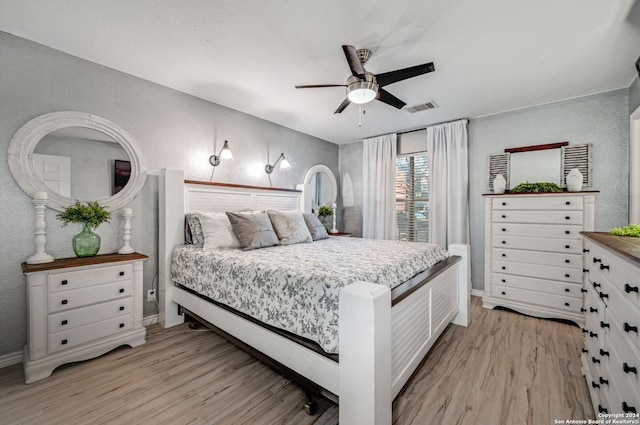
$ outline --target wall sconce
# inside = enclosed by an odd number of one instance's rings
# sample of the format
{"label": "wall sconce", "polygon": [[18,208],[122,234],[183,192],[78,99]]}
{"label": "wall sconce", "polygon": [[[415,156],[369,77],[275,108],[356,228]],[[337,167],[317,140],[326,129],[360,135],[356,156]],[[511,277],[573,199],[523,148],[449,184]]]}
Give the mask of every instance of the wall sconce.
{"label": "wall sconce", "polygon": [[273,165],[267,164],[265,167],[265,172],[270,175],[273,171],[276,165],[280,162],[280,168],[281,170],[290,169],[291,167],[290,163],[289,162],[286,158],[284,154],[282,152]]}
{"label": "wall sconce", "polygon": [[225,140],[223,147],[218,155],[211,155],[209,159],[210,164],[214,167],[220,165],[221,160],[234,160],[233,156],[228,144],[228,141]]}

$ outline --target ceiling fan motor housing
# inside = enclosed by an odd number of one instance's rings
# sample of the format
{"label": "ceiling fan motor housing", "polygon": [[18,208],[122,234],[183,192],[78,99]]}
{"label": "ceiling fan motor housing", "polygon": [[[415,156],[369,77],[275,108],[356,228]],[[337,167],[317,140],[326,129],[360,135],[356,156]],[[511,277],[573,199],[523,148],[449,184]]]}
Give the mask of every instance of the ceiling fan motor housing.
{"label": "ceiling fan motor housing", "polygon": [[362,79],[357,76],[350,76],[347,80],[347,86],[346,90],[347,96],[351,102],[358,104],[364,104],[373,101],[376,97],[379,87],[377,83],[375,75],[369,72],[365,72],[365,79]]}

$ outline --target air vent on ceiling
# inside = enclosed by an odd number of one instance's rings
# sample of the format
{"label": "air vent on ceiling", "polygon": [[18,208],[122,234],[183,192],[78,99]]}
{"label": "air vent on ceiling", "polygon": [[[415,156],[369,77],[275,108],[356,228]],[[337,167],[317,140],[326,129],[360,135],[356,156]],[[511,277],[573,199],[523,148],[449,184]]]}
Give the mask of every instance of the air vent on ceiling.
{"label": "air vent on ceiling", "polygon": [[409,107],[406,110],[410,112],[410,113],[414,113],[431,109],[437,108],[438,106],[434,101],[431,101]]}

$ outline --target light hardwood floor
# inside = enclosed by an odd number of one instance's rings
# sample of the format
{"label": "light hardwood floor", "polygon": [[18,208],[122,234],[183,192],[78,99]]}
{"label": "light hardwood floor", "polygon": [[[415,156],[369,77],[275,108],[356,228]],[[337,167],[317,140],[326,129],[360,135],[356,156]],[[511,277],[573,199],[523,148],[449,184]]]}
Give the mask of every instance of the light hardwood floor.
{"label": "light hardwood floor", "polygon": [[[190,330],[185,326],[166,330],[155,324],[149,328],[147,344],[137,348],[120,348],[97,359],[58,368],[50,378],[30,385],[24,385],[21,364],[0,369],[0,424],[234,424],[308,424],[325,425],[338,423],[338,408],[327,401],[320,402],[319,413],[310,417],[303,412],[304,392],[215,334],[205,330]],[[502,311],[482,309],[480,299],[473,297],[473,321],[468,328],[450,325],[434,347],[424,363],[394,402],[394,425],[459,424],[515,425],[520,424],[553,424],[555,419],[585,419],[594,417],[579,362],[582,334],[577,327]]]}

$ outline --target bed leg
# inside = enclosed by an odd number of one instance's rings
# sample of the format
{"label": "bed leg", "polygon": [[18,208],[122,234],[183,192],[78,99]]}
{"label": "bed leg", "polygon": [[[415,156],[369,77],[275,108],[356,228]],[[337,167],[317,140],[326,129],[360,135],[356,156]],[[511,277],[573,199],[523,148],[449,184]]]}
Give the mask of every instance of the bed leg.
{"label": "bed leg", "polygon": [[453,255],[457,255],[461,257],[461,261],[457,264],[458,270],[458,299],[459,311],[457,315],[453,318],[452,323],[467,327],[471,319],[471,309],[470,298],[471,290],[470,267],[470,246],[463,244],[450,244],[447,250]]}
{"label": "bed leg", "polygon": [[364,282],[358,282],[343,288],[340,293],[339,306],[339,350],[340,354],[339,371],[339,423],[345,425],[388,425],[392,423],[391,364],[391,294],[388,287]]}
{"label": "bed leg", "polygon": [[307,414],[311,416],[315,414],[317,410],[318,405],[316,401],[315,402],[315,398],[311,393],[307,392],[306,395],[307,400],[306,401],[304,405],[304,409]]}

